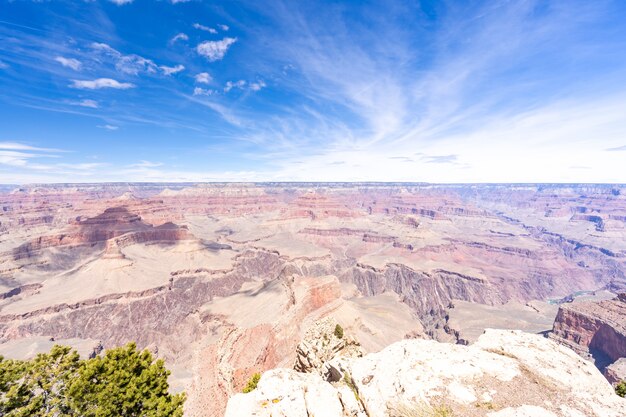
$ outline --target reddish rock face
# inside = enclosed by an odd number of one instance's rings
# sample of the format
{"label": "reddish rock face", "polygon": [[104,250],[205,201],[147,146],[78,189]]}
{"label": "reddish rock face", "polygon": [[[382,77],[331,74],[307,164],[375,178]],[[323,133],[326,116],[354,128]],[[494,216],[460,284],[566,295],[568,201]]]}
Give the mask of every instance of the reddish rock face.
{"label": "reddish rock face", "polygon": [[580,302],[564,304],[559,309],[550,337],[557,341],[570,347],[583,356],[592,359],[602,369],[626,356],[626,294],[621,294],[614,299],[597,302]]}

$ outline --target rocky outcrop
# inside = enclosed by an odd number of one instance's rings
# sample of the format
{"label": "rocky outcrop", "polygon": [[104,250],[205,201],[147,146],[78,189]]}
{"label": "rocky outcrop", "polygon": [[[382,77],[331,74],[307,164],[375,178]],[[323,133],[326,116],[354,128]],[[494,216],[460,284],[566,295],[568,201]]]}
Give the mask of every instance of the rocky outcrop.
{"label": "rocky outcrop", "polygon": [[350,336],[343,334],[343,329],[332,317],[328,317],[316,323],[308,329],[305,337],[298,345],[296,349],[296,360],[294,366],[294,370],[307,373],[316,373],[323,376],[327,380],[340,380],[341,376],[337,369],[330,364],[331,360],[342,358],[360,357],[364,354],[359,344],[355,339]]}
{"label": "rocky outcrop", "polygon": [[616,361],[610,365],[606,367],[604,371],[604,375],[611,384],[616,384],[622,381],[626,381],[626,358],[621,358]]}
{"label": "rocky outcrop", "polygon": [[617,396],[611,387],[595,367],[566,348],[540,336],[514,331],[489,330],[472,346],[453,345],[426,340],[407,340],[393,344],[380,352],[344,361],[347,378],[331,384],[315,374],[304,374],[285,369],[277,369],[264,373],[256,389],[248,394],[238,394],[229,399],[225,417],[254,416],[288,416],[293,417],[320,416],[333,417],[356,416],[382,417],[416,415],[445,415],[433,413],[448,410],[448,415],[470,417],[536,416],[557,417],[622,417],[626,411],[626,400]]}
{"label": "rocky outcrop", "polygon": [[561,305],[557,314],[552,331],[549,337],[568,346],[584,357],[594,360],[601,369],[622,357],[626,357],[626,294],[621,294],[614,299],[597,302],[581,302],[569,303]]}
{"label": "rocky outcrop", "polygon": [[[143,221],[139,215],[131,212],[125,207],[115,207],[107,209],[102,213],[95,217],[83,219],[79,217],[74,220],[71,227],[67,232],[55,235],[41,236],[19,246],[12,251],[12,259],[18,260],[35,256],[45,249],[50,248],[69,246],[93,245],[107,241],[105,248],[107,254],[117,253],[119,248],[139,243],[162,242],[172,242],[194,238],[186,227],[177,225],[169,221],[156,227]],[[114,244],[109,242],[115,238]]]}

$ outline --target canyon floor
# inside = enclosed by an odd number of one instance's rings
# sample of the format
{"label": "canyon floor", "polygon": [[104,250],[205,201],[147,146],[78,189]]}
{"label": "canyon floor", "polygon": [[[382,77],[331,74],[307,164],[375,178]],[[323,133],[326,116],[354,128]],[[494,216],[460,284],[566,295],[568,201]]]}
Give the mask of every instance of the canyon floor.
{"label": "canyon floor", "polygon": [[[0,354],[13,357],[26,357],[48,349],[54,343],[70,344],[85,355],[132,341],[164,358],[172,372],[173,389],[187,391],[186,416],[223,416],[228,398],[241,390],[252,373],[293,365],[298,344],[311,324],[330,315],[359,340],[365,352],[376,352],[401,339],[418,338],[466,344],[475,342],[486,328],[519,329],[535,334],[551,331],[555,317],[577,311],[577,303],[603,303],[626,289],[626,185],[546,185],[308,184],[259,184],[83,184],[20,186],[0,193]],[[561,312],[560,305],[573,299],[570,310]],[[592,348],[601,350],[604,343],[596,338]],[[572,331],[559,335],[564,341]]]}

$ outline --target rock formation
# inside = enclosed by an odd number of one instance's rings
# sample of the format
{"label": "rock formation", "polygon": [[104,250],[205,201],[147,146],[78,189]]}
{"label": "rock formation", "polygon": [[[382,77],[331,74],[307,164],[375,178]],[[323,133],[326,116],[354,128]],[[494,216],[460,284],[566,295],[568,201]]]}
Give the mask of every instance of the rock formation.
{"label": "rock formation", "polygon": [[626,380],[626,357],[619,359],[605,368],[604,373],[605,376],[610,383],[614,385]]}
{"label": "rock formation", "polygon": [[274,369],[263,374],[256,390],[246,394],[237,394],[229,400],[225,417],[254,416],[324,417],[367,416],[372,417],[438,415],[473,417],[483,416],[494,417],[516,416],[521,417],[620,417],[626,414],[626,400],[617,396],[610,385],[592,364],[584,360],[568,349],[540,336],[514,331],[487,330],[473,346],[455,345],[426,340],[408,340],[395,343],[378,353],[344,360],[347,378],[330,384],[317,374],[303,374],[287,369]]}
{"label": "rock formation", "polygon": [[[561,299],[581,291],[626,289],[626,187],[603,185],[529,185],[332,184],[83,184],[22,186],[10,192],[0,191],[0,346],[45,346],[44,340],[68,340],[74,347],[91,346],[94,340],[109,348],[131,341],[154,350],[173,368],[172,386],[187,391],[186,416],[222,416],[228,397],[241,389],[252,373],[278,367],[292,367],[296,361],[296,348],[309,325],[331,315],[371,353],[405,337],[436,338],[455,341],[464,337],[448,322],[449,306],[459,313],[463,306],[480,304],[497,313],[503,305],[535,305],[532,300]],[[320,359],[326,364],[344,376],[343,361]],[[503,319],[508,327],[516,327],[521,321],[512,313]],[[474,328],[479,335],[488,323],[478,316]],[[302,360],[315,358],[301,348]]]}
{"label": "rock formation", "polygon": [[[622,377],[626,378],[623,361],[626,360],[626,293],[622,293],[613,299],[596,302],[591,301],[583,302],[566,303],[561,305],[557,314],[552,331],[549,337],[569,347],[584,357],[593,361],[602,370],[606,369],[605,374],[613,382]],[[614,363],[610,370],[606,367]]]}
{"label": "rock formation", "polygon": [[307,330],[305,337],[298,345],[296,349],[296,358],[294,370],[306,373],[316,373],[328,380],[339,380],[343,376],[336,368],[331,365],[331,361],[336,361],[346,358],[359,357],[364,355],[359,343],[351,336],[345,335],[342,327],[331,317],[326,318],[317,322]]}

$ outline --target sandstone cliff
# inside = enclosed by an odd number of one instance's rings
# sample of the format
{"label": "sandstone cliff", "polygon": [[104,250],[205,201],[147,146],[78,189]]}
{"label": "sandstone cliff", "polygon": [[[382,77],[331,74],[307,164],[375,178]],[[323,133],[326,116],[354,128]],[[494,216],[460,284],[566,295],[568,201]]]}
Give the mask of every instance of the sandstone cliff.
{"label": "sandstone cliff", "polygon": [[595,353],[602,354],[612,362],[621,357],[626,357],[626,293],[611,300],[570,303],[562,304],[555,320],[553,330],[550,337],[567,345],[581,354],[591,355]]}
{"label": "sandstone cliff", "polygon": [[[554,323],[553,330],[548,336],[554,340],[571,348],[582,356],[593,361],[602,371],[609,365],[616,362],[621,358],[626,358],[626,293],[623,293],[611,300],[569,303],[561,305]],[[626,373],[621,365],[612,368],[607,375],[615,382],[619,378],[626,378]]]}
{"label": "sandstone cliff", "polygon": [[225,417],[251,416],[330,417],[359,416],[379,417],[437,415],[472,417],[476,416],[503,417],[507,416],[530,417],[620,417],[626,415],[626,400],[617,396],[610,385],[592,364],[584,360],[568,349],[540,336],[514,331],[489,330],[472,346],[453,345],[429,340],[406,340],[393,344],[382,351],[359,358],[344,358],[345,376],[340,382],[329,383],[317,374],[300,373],[286,369],[277,369],[266,372],[262,377],[256,390],[248,394],[238,394],[229,399]]}

